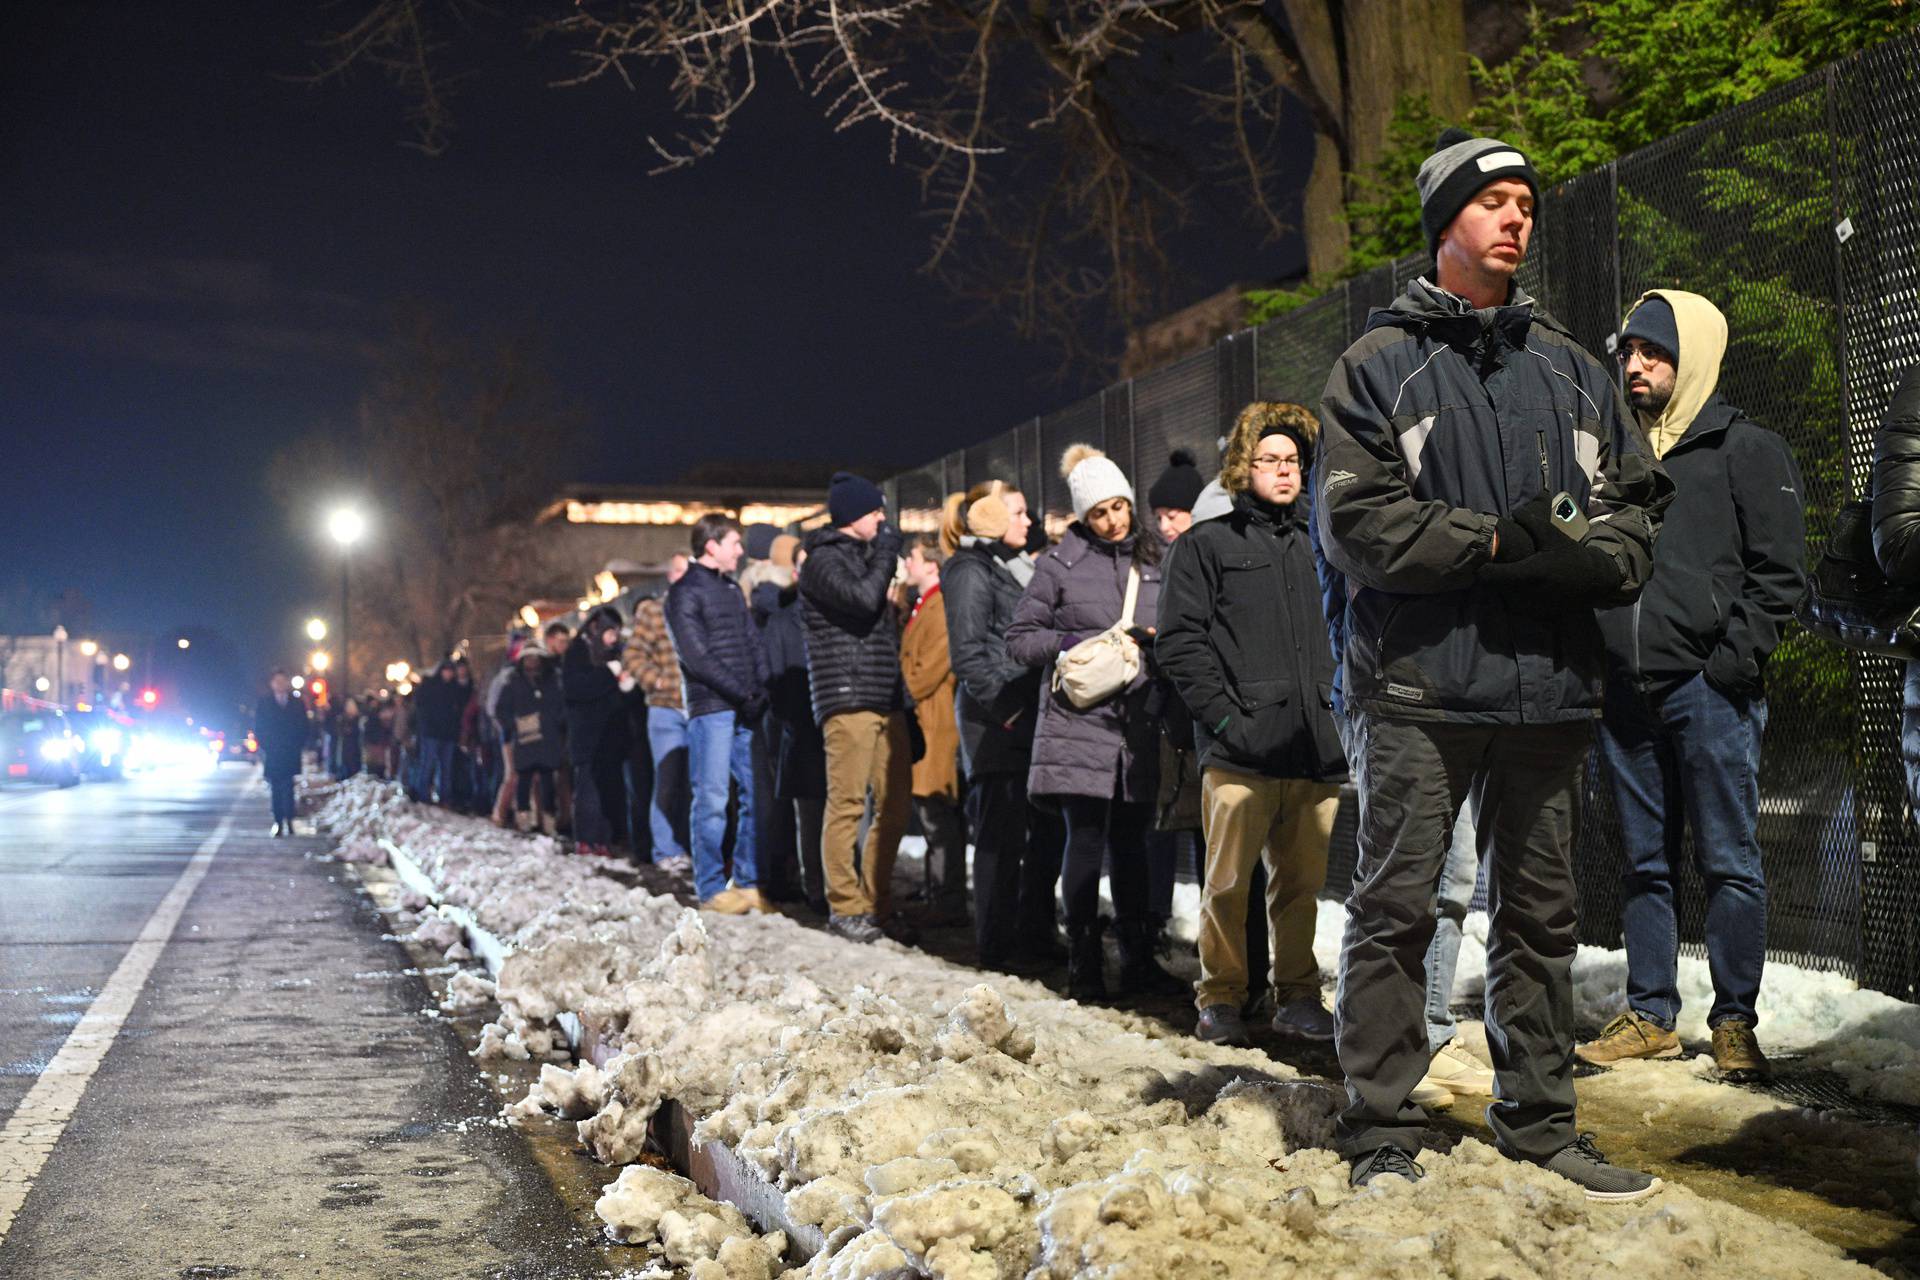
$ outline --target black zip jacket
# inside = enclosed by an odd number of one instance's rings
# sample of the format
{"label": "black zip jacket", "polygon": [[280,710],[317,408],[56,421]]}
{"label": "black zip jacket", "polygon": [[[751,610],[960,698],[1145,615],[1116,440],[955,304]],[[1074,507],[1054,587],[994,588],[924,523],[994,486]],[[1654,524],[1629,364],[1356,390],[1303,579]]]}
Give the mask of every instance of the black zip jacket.
{"label": "black zip jacket", "polygon": [[598,644],[598,635],[608,625],[619,626],[618,615],[609,610],[596,610],[590,615],[563,655],[561,675],[563,696],[566,704],[567,748],[569,761],[577,766],[624,751],[624,725],[615,726],[615,714],[621,709],[618,680],[606,664],[618,656],[619,648],[605,649]]}
{"label": "black zip jacket", "polygon": [[804,539],[808,557],[799,576],[815,719],[822,724],[835,713],[852,710],[889,712],[905,708],[899,660],[899,635],[888,596],[902,543],[901,535],[890,526],[883,526],[876,538],[866,543],[831,528],[815,529]]}
{"label": "black zip jacket", "polygon": [[667,593],[664,612],[682,675],[685,712],[690,718],[723,710],[741,710],[756,702],[764,703],[768,667],[759,634],[738,584],[716,570],[695,561]]}
{"label": "black zip jacket", "polygon": [[1160,668],[1192,712],[1201,764],[1276,778],[1337,781],[1346,776],[1345,761],[1330,713],[1335,667],[1328,644],[1309,534],[1297,506],[1275,508],[1242,494],[1228,514],[1196,524],[1175,542],[1166,567],[1154,650]]}
{"label": "black zip jacket", "polygon": [[1889,582],[1904,585],[1920,584],[1920,365],[1907,372],[1888,407],[1875,439],[1871,497],[1872,533],[1876,557]]}
{"label": "black zip jacket", "polygon": [[1014,773],[1024,777],[1029,767],[1041,693],[1040,672],[1017,662],[1009,655],[1005,636],[1024,589],[993,549],[969,538],[942,566],[941,585],[946,605],[950,661],[957,680],[956,715],[967,776]]}
{"label": "black zip jacket", "polygon": [[1753,423],[1716,393],[1661,460],[1677,491],[1666,512],[1650,578],[1638,602],[1600,615],[1611,662],[1639,688],[1658,695],[1705,671],[1708,682],[1725,694],[1749,698],[1764,693],[1764,667],[1804,590],[1806,546],[1801,482],[1791,454],[1781,437]]}
{"label": "black zip jacket", "polygon": [[1392,307],[1372,313],[1367,330],[1332,369],[1321,408],[1324,433],[1312,485],[1322,552],[1346,582],[1344,689],[1346,707],[1395,718],[1495,724],[1551,723],[1591,718],[1600,704],[1605,651],[1592,609],[1534,610],[1477,581],[1492,552],[1496,522],[1541,493],[1568,492],[1592,523],[1588,543],[1609,553],[1620,572],[1620,588],[1596,607],[1631,604],[1650,574],[1653,541],[1673,489],[1629,413],[1610,373],[1518,288],[1507,306],[1480,310],[1418,278]]}

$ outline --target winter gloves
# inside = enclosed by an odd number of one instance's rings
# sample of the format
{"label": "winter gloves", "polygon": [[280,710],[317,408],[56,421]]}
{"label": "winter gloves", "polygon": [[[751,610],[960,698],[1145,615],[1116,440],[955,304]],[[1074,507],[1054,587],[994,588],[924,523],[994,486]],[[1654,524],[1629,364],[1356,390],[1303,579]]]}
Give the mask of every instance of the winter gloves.
{"label": "winter gloves", "polygon": [[[1553,525],[1549,496],[1542,493],[1496,522],[1498,544],[1494,558],[1480,572],[1479,581],[1502,592],[1511,607],[1526,613],[1547,614],[1571,607],[1593,607],[1608,603],[1621,587],[1625,576],[1612,555],[1590,542],[1576,542]],[[1509,554],[1509,527],[1517,531],[1513,546],[1531,548],[1514,557]]]}

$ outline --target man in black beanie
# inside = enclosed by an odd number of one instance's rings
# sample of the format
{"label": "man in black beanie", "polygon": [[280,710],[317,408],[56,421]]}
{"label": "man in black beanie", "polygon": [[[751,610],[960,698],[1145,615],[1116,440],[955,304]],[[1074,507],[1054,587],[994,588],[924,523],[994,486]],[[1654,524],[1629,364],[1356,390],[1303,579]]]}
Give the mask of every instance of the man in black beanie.
{"label": "man in black beanie", "polygon": [[1360,807],[1358,856],[1342,953],[1335,1038],[1350,1097],[1336,1135],[1357,1186],[1385,1174],[1417,1179],[1425,1114],[1410,1098],[1431,1062],[1424,983],[1437,889],[1456,813],[1472,798],[1490,890],[1488,1037],[1498,1087],[1487,1117],[1500,1150],[1570,1178],[1596,1200],[1638,1200],[1661,1185],[1647,1175],[1609,1164],[1574,1125],[1572,961],[1576,950],[1572,845],[1573,803],[1600,702],[1605,655],[1595,610],[1633,602],[1650,574],[1654,536],[1673,489],[1632,420],[1609,371],[1515,284],[1539,203],[1539,181],[1525,155],[1498,140],[1448,130],[1417,176],[1433,270],[1370,321],[1330,374],[1321,408],[1324,436],[1312,479],[1319,549],[1342,582],[1343,692]]}
{"label": "man in black beanie", "polygon": [[[828,503],[831,527],[812,530],[803,541],[807,556],[799,586],[806,628],[809,676],[815,716],[826,742],[828,789],[821,848],[832,931],[853,941],[875,942],[889,921],[892,870],[910,813],[912,760],[899,655],[899,629],[889,599],[903,537],[885,521],[884,493],[866,479],[843,471],[832,478]],[[863,848],[856,851],[858,828],[871,792],[874,816]]]}

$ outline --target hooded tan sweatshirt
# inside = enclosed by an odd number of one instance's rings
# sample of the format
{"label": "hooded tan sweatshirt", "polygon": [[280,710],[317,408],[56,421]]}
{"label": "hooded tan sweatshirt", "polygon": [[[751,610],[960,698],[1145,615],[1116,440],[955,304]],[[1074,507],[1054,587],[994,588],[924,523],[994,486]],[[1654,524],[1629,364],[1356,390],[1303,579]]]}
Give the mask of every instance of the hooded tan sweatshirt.
{"label": "hooded tan sweatshirt", "polygon": [[1673,309],[1680,348],[1673,395],[1660,415],[1637,414],[1656,457],[1661,459],[1682,438],[1692,421],[1715,392],[1727,343],[1728,327],[1724,315],[1706,298],[1684,290],[1656,289],[1643,294],[1629,310],[1628,316],[1651,297],[1662,297]]}

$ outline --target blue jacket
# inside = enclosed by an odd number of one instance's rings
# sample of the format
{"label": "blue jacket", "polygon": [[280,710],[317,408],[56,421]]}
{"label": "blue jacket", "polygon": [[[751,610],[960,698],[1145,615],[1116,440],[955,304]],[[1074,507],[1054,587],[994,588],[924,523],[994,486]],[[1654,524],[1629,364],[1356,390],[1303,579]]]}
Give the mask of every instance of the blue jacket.
{"label": "blue jacket", "polygon": [[683,676],[683,698],[689,718],[724,710],[740,711],[757,702],[764,708],[768,672],[764,650],[740,588],[732,579],[705,565],[694,563],[683,577],[668,590],[665,606],[666,620]]}

